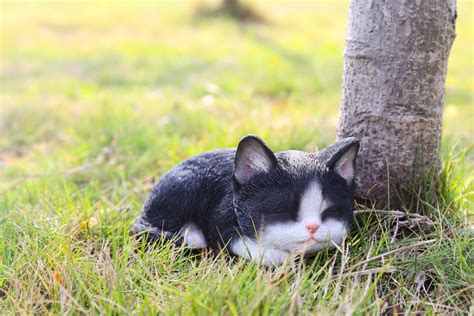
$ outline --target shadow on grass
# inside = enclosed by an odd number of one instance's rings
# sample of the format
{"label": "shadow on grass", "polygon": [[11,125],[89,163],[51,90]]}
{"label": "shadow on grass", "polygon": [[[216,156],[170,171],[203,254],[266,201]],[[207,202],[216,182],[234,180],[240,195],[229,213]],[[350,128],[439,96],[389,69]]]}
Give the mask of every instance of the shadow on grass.
{"label": "shadow on grass", "polygon": [[237,1],[227,1],[221,5],[217,7],[206,5],[201,5],[197,7],[194,14],[196,18],[204,18],[206,19],[219,18],[223,17],[232,19],[241,23],[246,23],[267,24],[268,20],[260,13],[250,6],[240,3]]}

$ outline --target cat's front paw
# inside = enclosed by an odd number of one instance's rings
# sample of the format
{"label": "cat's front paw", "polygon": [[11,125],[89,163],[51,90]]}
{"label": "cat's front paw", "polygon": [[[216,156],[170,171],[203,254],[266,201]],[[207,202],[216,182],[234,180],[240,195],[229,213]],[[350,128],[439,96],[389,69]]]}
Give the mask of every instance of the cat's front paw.
{"label": "cat's front paw", "polygon": [[286,261],[290,257],[290,253],[282,250],[270,248],[265,248],[260,245],[254,240],[244,237],[237,240],[230,245],[230,250],[235,254],[244,258],[253,260],[255,262],[269,266],[279,265]]}
{"label": "cat's front paw", "polygon": [[273,249],[265,249],[262,255],[258,256],[258,258],[253,258],[254,261],[270,266],[280,265],[286,261],[291,255],[290,253],[282,251],[283,250]]}

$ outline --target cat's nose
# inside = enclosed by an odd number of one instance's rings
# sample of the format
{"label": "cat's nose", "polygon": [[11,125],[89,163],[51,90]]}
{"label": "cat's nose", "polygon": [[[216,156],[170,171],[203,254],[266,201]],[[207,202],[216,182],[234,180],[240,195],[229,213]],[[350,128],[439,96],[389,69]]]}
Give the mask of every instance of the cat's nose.
{"label": "cat's nose", "polygon": [[309,224],[305,226],[307,230],[308,230],[310,234],[313,234],[319,229],[320,225],[316,224]]}

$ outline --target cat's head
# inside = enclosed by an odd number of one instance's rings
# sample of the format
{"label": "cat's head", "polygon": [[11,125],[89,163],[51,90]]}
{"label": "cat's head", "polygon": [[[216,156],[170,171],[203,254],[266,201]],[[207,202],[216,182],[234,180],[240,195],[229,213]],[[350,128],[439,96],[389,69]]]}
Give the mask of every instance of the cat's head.
{"label": "cat's head", "polygon": [[319,152],[288,151],[273,153],[260,138],[249,134],[241,140],[236,151],[233,181],[234,204],[240,228],[245,236],[256,237],[261,246],[292,252],[312,253],[324,248],[329,248],[341,243],[348,231],[353,219],[353,209],[355,162],[359,147],[359,141],[354,138],[346,138]]}

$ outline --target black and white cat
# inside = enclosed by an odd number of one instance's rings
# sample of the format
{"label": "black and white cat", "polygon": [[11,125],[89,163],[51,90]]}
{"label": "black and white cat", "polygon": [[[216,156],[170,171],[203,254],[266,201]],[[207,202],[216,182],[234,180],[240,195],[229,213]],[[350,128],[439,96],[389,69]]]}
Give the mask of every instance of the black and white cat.
{"label": "black and white cat", "polygon": [[355,162],[360,142],[354,138],[346,138],[319,152],[305,152],[292,150],[273,153],[260,138],[249,134],[241,140],[237,149],[226,149],[211,151],[189,158],[168,171],[158,182],[147,199],[139,218],[132,229],[133,233],[148,232],[150,238],[166,238],[195,249],[207,247],[218,249],[225,247],[233,254],[258,261],[268,265],[281,263],[295,254],[311,254],[319,250],[340,244],[346,235],[353,219],[353,206]]}

